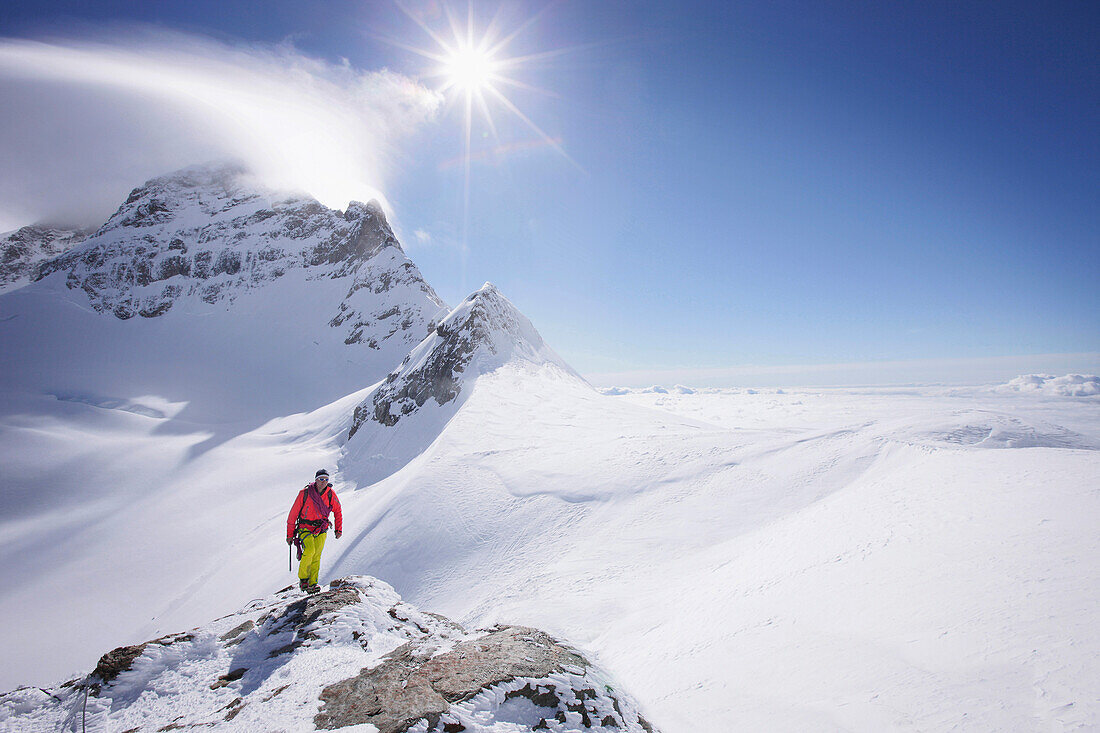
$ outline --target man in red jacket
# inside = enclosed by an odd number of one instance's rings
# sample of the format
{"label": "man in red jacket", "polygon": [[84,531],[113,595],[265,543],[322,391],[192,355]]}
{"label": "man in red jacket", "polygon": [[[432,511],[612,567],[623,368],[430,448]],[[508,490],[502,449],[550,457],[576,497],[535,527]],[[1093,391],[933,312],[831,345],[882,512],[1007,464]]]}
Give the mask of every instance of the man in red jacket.
{"label": "man in red jacket", "polygon": [[305,486],[299,493],[288,516],[287,525],[287,543],[298,545],[300,588],[310,593],[319,592],[318,580],[321,554],[324,547],[327,531],[330,525],[328,517],[331,512],[335,515],[335,536],[338,540],[342,534],[342,512],[339,500],[331,486],[327,470],[321,469],[316,472],[315,481]]}

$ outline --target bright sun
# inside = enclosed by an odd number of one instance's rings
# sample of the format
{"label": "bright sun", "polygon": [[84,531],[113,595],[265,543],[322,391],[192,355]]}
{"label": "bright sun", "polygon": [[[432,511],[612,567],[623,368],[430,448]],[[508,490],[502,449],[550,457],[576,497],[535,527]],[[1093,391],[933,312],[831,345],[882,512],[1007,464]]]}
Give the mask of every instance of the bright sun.
{"label": "bright sun", "polygon": [[443,67],[444,74],[447,78],[448,86],[453,86],[468,92],[478,92],[489,86],[494,79],[498,66],[491,54],[483,50],[471,47],[457,49],[446,58]]}
{"label": "bright sun", "polygon": [[[396,39],[384,38],[380,39],[435,62],[435,68],[426,71],[425,77],[442,79],[437,91],[445,96],[447,109],[461,104],[464,124],[462,245],[465,252],[469,222],[472,129],[476,111],[480,113],[497,145],[496,151],[507,150],[500,138],[490,110],[491,106],[501,107],[519,119],[538,136],[537,143],[549,146],[576,167],[581,168],[562,148],[560,139],[547,134],[508,97],[506,90],[511,89],[557,96],[515,78],[514,74],[525,66],[555,58],[570,49],[560,49],[518,56],[506,54],[507,46],[538,19],[538,13],[509,31],[502,27],[500,10],[480,32],[475,22],[473,0],[468,0],[465,24],[454,13],[446,0],[430,3],[424,12],[413,12],[397,0],[397,7],[421,28],[434,43],[433,49],[421,49]],[[446,21],[440,28],[439,20]]]}

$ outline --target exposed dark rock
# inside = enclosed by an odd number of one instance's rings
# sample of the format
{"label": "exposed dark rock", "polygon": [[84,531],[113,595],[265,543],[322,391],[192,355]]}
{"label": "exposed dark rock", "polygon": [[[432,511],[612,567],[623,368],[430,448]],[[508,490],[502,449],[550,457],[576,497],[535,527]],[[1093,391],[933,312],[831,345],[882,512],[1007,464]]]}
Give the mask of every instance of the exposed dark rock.
{"label": "exposed dark rock", "polygon": [[237,274],[241,268],[241,258],[240,253],[228,250],[223,250],[219,255],[213,266],[213,274],[216,275],[223,273],[231,275]]}
{"label": "exposed dark rock", "polygon": [[40,266],[51,258],[55,257],[82,241],[90,233],[82,230],[72,230],[41,226],[27,226],[10,233],[0,238],[0,287],[25,277],[31,280],[40,279],[38,273]]}
{"label": "exposed dark rock", "polygon": [[103,655],[92,673],[105,683],[111,682],[121,673],[130,669],[133,663],[144,651],[150,645],[170,646],[175,643],[188,642],[194,639],[193,634],[171,634],[154,640],[137,645],[119,647]]}
{"label": "exposed dark rock", "polygon": [[290,685],[284,685],[277,688],[269,695],[263,699],[263,702],[268,702],[289,688]]}
{"label": "exposed dark rock", "polygon": [[156,317],[162,315],[172,307],[174,301],[167,299],[153,305],[145,306],[138,310],[138,314],[143,317],[148,318]]}
{"label": "exposed dark rock", "polygon": [[556,689],[554,685],[546,685],[544,691],[543,686],[534,687],[530,684],[526,684],[522,689],[506,692],[506,698],[521,697],[525,697],[533,702],[537,706],[549,708],[555,708],[560,704],[560,699],[555,691]]}
{"label": "exposed dark rock", "polygon": [[206,279],[212,276],[213,251],[201,251],[195,255],[192,267],[192,272],[193,276],[199,279]]}
{"label": "exposed dark rock", "polygon": [[306,597],[290,604],[287,608],[282,618],[290,621],[299,627],[305,626],[314,622],[323,614],[338,610],[351,604],[359,602],[360,598],[357,591],[349,587],[336,587],[329,590],[320,592]]}
{"label": "exposed dark rock", "polygon": [[[441,406],[456,399],[462,389],[461,378],[475,355],[480,349],[489,357],[496,357],[501,349],[510,349],[523,342],[533,353],[543,346],[541,338],[525,318],[492,285],[488,284],[469,297],[436,326],[434,336],[430,335],[372,395],[370,408],[365,410],[366,403],[357,407],[348,437],[352,438],[367,420],[373,420],[387,427],[395,426],[402,417],[418,410],[431,399]],[[396,328],[411,329],[413,323],[403,320]],[[408,368],[415,353],[416,368]]]}
{"label": "exposed dark rock", "polygon": [[191,268],[190,261],[185,258],[181,255],[176,254],[165,258],[160,263],[158,267],[157,280],[163,280],[180,275],[186,276],[190,274]]}
{"label": "exposed dark rock", "polygon": [[229,711],[224,718],[225,721],[230,721],[234,719],[244,707],[241,698],[236,698],[229,706]]}
{"label": "exposed dark rock", "polygon": [[95,675],[105,682],[110,682],[122,672],[130,669],[133,663],[143,652],[148,643],[143,644],[120,647],[110,651],[101,657],[94,671]]}
{"label": "exposed dark rock", "polygon": [[219,637],[219,640],[226,641],[233,639],[255,628],[255,623],[251,620],[247,620]]}
{"label": "exposed dark rock", "polygon": [[321,696],[323,707],[315,719],[316,727],[332,729],[369,722],[379,728],[380,733],[401,733],[417,720],[448,711],[451,703],[470,698],[485,688],[521,677],[541,678],[568,668],[584,668],[588,664],[579,654],[559,644],[543,632],[523,627],[501,626],[478,640],[458,644],[452,651],[432,656],[415,642],[408,643],[388,655],[381,665],[361,670],[360,675],[325,688]]}
{"label": "exposed dark rock", "polygon": [[225,675],[221,675],[215,683],[211,685],[211,689],[216,689],[227,686],[231,682],[241,679],[248,669],[243,667],[232,670]]}
{"label": "exposed dark rock", "polygon": [[275,649],[268,654],[269,658],[274,658],[291,653],[303,645],[304,641],[295,639],[296,640],[282,647]]}
{"label": "exposed dark rock", "polygon": [[212,304],[217,302],[224,288],[224,284],[220,283],[214,283],[206,286],[201,290],[201,299],[207,303]]}

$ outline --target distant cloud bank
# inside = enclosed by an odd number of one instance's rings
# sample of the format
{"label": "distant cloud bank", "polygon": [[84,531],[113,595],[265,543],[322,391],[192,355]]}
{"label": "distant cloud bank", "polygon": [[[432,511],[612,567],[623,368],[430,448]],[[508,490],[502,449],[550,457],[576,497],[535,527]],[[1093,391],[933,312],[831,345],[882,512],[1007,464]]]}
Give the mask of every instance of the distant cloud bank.
{"label": "distant cloud bank", "polygon": [[[651,385],[689,385],[693,387],[788,387],[811,386],[860,386],[918,384],[968,385],[1018,384],[1017,391],[1027,391],[1035,380],[1030,377],[1053,374],[1086,375],[1100,373],[1100,353],[1075,353],[972,358],[909,360],[808,365],[784,365],[774,366],[748,365],[723,368],[692,368],[588,373],[584,375],[594,386],[657,390]],[[1039,388],[1060,389],[1063,382],[1051,383]],[[1021,375],[1029,375],[1027,384],[1014,381]]]}
{"label": "distant cloud bank", "polygon": [[0,170],[0,227],[5,229],[41,220],[93,225],[105,219],[129,190],[151,176],[198,162],[227,157],[243,160],[272,186],[306,190],[329,206],[342,207],[350,199],[380,198],[400,158],[402,140],[438,113],[442,97],[412,79],[387,70],[367,71],[306,56],[291,45],[233,45],[198,36],[141,27],[95,39],[32,40],[0,38],[0,95],[6,100],[0,113],[0,148],[6,163]]}

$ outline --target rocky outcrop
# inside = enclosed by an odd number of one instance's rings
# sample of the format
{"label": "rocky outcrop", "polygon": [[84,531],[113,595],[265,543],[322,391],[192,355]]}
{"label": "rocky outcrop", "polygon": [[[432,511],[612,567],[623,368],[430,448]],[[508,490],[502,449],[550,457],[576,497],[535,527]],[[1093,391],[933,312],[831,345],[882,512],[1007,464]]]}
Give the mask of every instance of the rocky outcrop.
{"label": "rocky outcrop", "polygon": [[311,280],[340,280],[347,293],[332,314],[329,326],[345,331],[345,344],[363,344],[376,350],[383,341],[396,337],[407,344],[405,350],[419,342],[445,310],[445,306],[403,252],[378,202],[351,202],[343,212],[327,208],[309,196],[273,191],[261,186],[239,165],[194,166],[147,182],[134,190],[113,216],[82,244],[40,264],[33,278],[37,280],[64,272],[66,287],[86,293],[93,308],[121,319],[161,317],[183,299],[206,304],[232,304],[240,295],[298,271]]}
{"label": "rocky outcrop", "polygon": [[425,613],[403,602],[387,584],[363,575],[333,581],[322,593],[306,597],[292,586],[199,629],[109,651],[89,675],[51,689],[23,688],[0,696],[0,728],[16,730],[166,730],[199,728],[228,731],[330,729],[368,723],[383,733],[448,733],[489,730],[499,721],[514,731],[653,731],[629,696],[617,688],[579,652],[538,630],[514,626],[469,631],[441,616]]}
{"label": "rocky outcrop", "polygon": [[[451,713],[452,704],[468,701],[489,689],[503,692],[505,702],[519,697],[530,701],[537,710],[534,730],[550,729],[553,723],[566,723],[571,713],[579,717],[583,727],[630,728],[614,695],[585,680],[585,670],[591,666],[577,651],[567,648],[542,632],[525,627],[497,626],[477,639],[457,644],[452,650],[443,653],[421,642],[409,642],[388,655],[381,664],[361,670],[357,676],[327,687],[321,695],[324,706],[315,719],[316,727],[331,729],[366,723],[376,726],[380,733],[401,733],[420,720],[427,721],[426,731],[465,731],[459,712]],[[648,729],[643,719],[629,721]]]}
{"label": "rocky outcrop", "polygon": [[456,399],[462,391],[464,382],[513,358],[518,358],[534,363],[552,363],[571,374],[576,374],[546,344],[528,319],[489,282],[469,296],[440,322],[429,336],[407,355],[400,366],[388,375],[384,383],[365,401],[356,408],[349,433],[349,440],[369,421],[388,427],[394,426],[404,417],[417,411],[430,401],[441,407]]}
{"label": "rocky outcrop", "polygon": [[29,282],[34,276],[39,265],[57,256],[85,239],[89,235],[88,231],[39,226],[27,226],[0,236],[0,290],[22,282]]}

